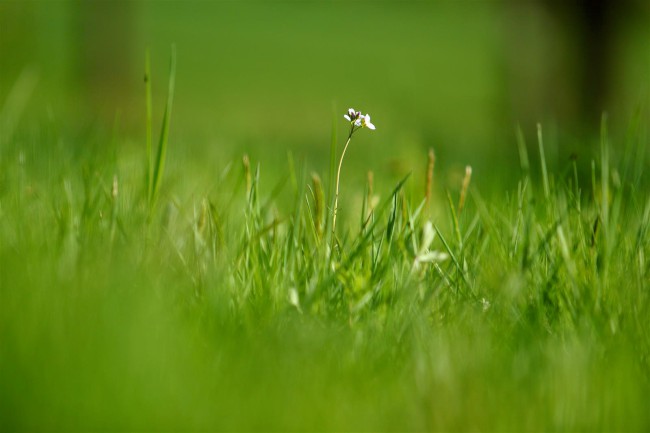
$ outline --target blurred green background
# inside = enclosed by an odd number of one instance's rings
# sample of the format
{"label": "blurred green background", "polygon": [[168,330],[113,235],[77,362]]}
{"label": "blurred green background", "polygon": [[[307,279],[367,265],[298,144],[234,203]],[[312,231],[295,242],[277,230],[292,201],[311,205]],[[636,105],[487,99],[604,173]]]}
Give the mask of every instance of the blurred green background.
{"label": "blurred green background", "polygon": [[147,48],[151,49],[157,122],[164,106],[170,47],[174,42],[178,49],[178,75],[172,129],[172,152],[186,151],[229,157],[246,152],[272,162],[284,160],[289,149],[308,159],[316,170],[325,171],[334,107],[338,118],[350,106],[370,113],[378,129],[372,138],[364,134],[348,163],[376,171],[400,175],[422,159],[431,146],[448,166],[472,164],[476,173],[492,173],[494,164],[517,163],[513,130],[518,123],[533,143],[536,121],[572,137],[570,148],[564,149],[560,135],[549,140],[551,162],[590,145],[590,134],[602,111],[607,109],[613,122],[627,122],[636,106],[648,102],[650,73],[650,6],[643,0],[578,2],[530,1],[441,1],[180,1],[0,0],[0,100],[4,101],[21,77],[31,77],[35,86],[25,113],[73,128],[101,124],[110,128],[119,112],[120,128],[140,143],[144,136],[144,59]]}

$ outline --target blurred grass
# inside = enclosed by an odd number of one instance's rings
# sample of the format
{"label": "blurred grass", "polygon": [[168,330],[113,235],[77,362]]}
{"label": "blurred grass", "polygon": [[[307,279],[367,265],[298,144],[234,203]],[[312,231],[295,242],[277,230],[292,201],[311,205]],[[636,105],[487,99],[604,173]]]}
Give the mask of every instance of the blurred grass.
{"label": "blurred grass", "polygon": [[[0,114],[0,168],[0,430],[18,430],[607,430],[646,431],[650,423],[644,400],[650,390],[647,264],[649,208],[647,201],[647,115],[640,111],[628,131],[616,126],[606,139],[612,155],[598,151],[599,131],[590,131],[586,140],[556,124],[544,127],[544,148],[549,177],[548,196],[543,194],[535,128],[522,126],[530,153],[530,170],[520,171],[514,129],[503,103],[502,38],[496,7],[490,3],[250,2],[138,2],[135,7],[140,24],[125,56],[133,58],[133,82],[109,84],[118,97],[93,106],[75,74],[74,17],[64,2],[34,2],[24,10],[19,2],[2,2],[38,28],[33,33],[2,25],[1,101],[18,89]],[[313,196],[303,180],[314,169],[328,187],[329,129],[350,105],[370,113],[379,130],[356,135],[342,170],[341,254],[330,267],[323,242],[312,238]],[[148,220],[143,69],[145,47],[152,48],[155,132],[162,116],[169,45],[178,44],[178,68],[168,161],[153,219]],[[447,246],[438,237],[431,248],[452,253],[455,260],[426,268],[419,279],[411,271],[425,219],[436,223]],[[368,170],[374,171],[374,191],[387,206],[372,234],[358,227]],[[427,149],[437,150],[431,211],[413,216],[423,197]],[[467,205],[455,221],[446,198],[455,207],[466,164],[474,168]],[[254,196],[247,189],[241,159],[244,153],[261,176]],[[409,171],[414,173],[393,200],[389,192]],[[393,216],[394,240],[387,241],[388,214]],[[627,56],[634,58],[643,47],[641,35]],[[291,303],[290,290],[298,292],[302,314]],[[634,77],[624,86],[635,99]],[[640,61],[633,76],[642,75],[646,64]],[[605,213],[610,221],[593,228]],[[577,152],[576,171],[568,155]]]}
{"label": "blurred grass", "polygon": [[[484,202],[480,178],[474,177],[470,197],[458,221],[459,240],[445,201],[444,163],[437,164],[432,217],[455,259],[414,277],[411,270],[424,216],[413,216],[424,190],[408,185],[397,197],[392,242],[385,244],[387,214],[377,209],[375,234],[362,240],[356,228],[359,190],[346,179],[341,218],[341,255],[330,269],[309,229],[311,213],[305,205],[296,215],[296,191],[290,181],[273,200],[262,162],[258,207],[246,192],[241,162],[221,166],[205,154],[189,153],[169,166],[156,216],[149,224],[146,194],[146,156],[143,142],[138,150],[118,135],[107,148],[110,132],[93,131],[72,145],[49,126],[17,129],[14,139],[2,142],[0,181],[0,383],[0,415],[3,430],[83,429],[354,430],[645,430],[650,423],[644,399],[650,389],[647,274],[649,216],[645,183],[617,185],[614,173],[625,173],[614,151],[609,161],[611,203],[599,201],[600,184],[573,184],[573,173],[549,169],[549,196],[524,174],[518,190]],[[647,134],[632,135],[631,156],[647,147]],[[606,205],[610,220],[593,235],[593,221],[601,216]],[[292,288],[298,291],[303,314],[289,303]],[[375,190],[390,205],[387,187],[377,185]],[[354,138],[375,139],[374,133],[364,131]],[[277,230],[263,229],[277,218]],[[437,240],[432,248],[445,251],[445,245]],[[377,253],[377,266],[368,260]],[[203,177],[200,167],[214,175]]]}
{"label": "blurred grass", "polygon": [[[24,71],[33,72],[38,84],[26,110],[29,116],[83,131],[89,124],[111,128],[117,115],[120,129],[138,143],[144,138],[145,111],[142,80],[145,50],[151,49],[155,107],[154,119],[160,119],[166,89],[164,76],[170,44],[177,43],[179,55],[175,117],[170,138],[178,144],[176,152],[209,152],[225,160],[246,153],[277,166],[285,161],[288,148],[321,172],[326,166],[332,105],[340,112],[351,106],[371,113],[381,132],[363,152],[350,152],[348,164],[362,172],[370,168],[395,183],[433,146],[441,158],[461,171],[469,163],[477,173],[490,173],[496,165],[509,167],[501,172],[504,183],[517,180],[510,175],[519,160],[507,144],[520,121],[529,143],[535,143],[534,123],[541,121],[548,125],[549,164],[562,164],[574,153],[588,166],[588,149],[593,145],[591,130],[582,135],[571,119],[559,117],[545,107],[529,107],[538,115],[531,121],[523,112],[513,112],[512,101],[526,101],[529,94],[562,93],[558,101],[570,100],[572,90],[561,79],[554,89],[540,89],[535,77],[548,74],[550,80],[564,66],[551,64],[546,51],[554,40],[545,31],[545,13],[533,4],[520,8],[500,2],[208,2],[127,2],[127,19],[111,24],[97,20],[95,32],[104,49],[112,31],[126,34],[130,42],[87,60],[79,50],[88,29],[80,8],[74,1],[2,2],[0,98],[7,94]],[[622,128],[638,103],[647,103],[650,57],[644,47],[648,29],[642,14],[622,32],[614,76],[611,121]],[[525,22],[535,16],[537,32],[519,36],[512,20]],[[533,36],[541,41],[520,54],[514,40]],[[513,77],[508,64],[522,62],[522,77]],[[94,68],[107,69],[98,81],[90,81]],[[533,67],[540,69],[533,75],[524,72]],[[95,3],[110,10],[111,3]]]}
{"label": "blurred grass", "polygon": [[[37,96],[32,102],[33,112],[55,117],[92,120],[101,113],[100,120],[110,126],[118,110],[127,130],[140,133],[144,112],[141,77],[145,49],[151,48],[154,71],[165,71],[169,45],[176,43],[179,50],[178,94],[172,138],[188,147],[214,145],[227,152],[236,149],[269,157],[288,146],[319,161],[327,158],[327,141],[332,103],[341,111],[351,105],[372,113],[384,133],[373,145],[379,151],[367,154],[377,163],[387,164],[386,151],[397,146],[419,152],[433,146],[450,153],[455,159],[479,165],[492,149],[503,149],[501,131],[515,123],[507,118],[503,85],[504,30],[498,14],[499,8],[487,2],[458,3],[448,2],[137,2],[131,4],[132,22],[106,26],[106,30],[130,32],[132,43],[122,48],[114,62],[127,64],[131,73],[86,89],[81,70],[86,67],[76,50],[84,34],[73,2],[8,2],[2,6],[22,21],[23,27],[4,31],[12,37],[5,46],[0,89],[8,90],[25,66],[36,70],[40,79]],[[164,81],[153,82],[156,99],[164,98]],[[111,68],[111,61],[105,59],[103,68]]]}

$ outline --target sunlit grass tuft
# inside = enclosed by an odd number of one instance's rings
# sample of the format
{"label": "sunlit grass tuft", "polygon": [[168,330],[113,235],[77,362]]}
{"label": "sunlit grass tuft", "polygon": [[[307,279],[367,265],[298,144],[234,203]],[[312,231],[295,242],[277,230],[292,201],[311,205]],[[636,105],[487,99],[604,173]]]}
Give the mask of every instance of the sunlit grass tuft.
{"label": "sunlit grass tuft", "polygon": [[[284,167],[271,167],[248,156],[211,169],[212,176],[205,186],[189,166],[212,163],[198,155],[175,161],[161,189],[173,93],[174,61],[172,57],[169,98],[156,158],[152,156],[150,121],[142,156],[130,154],[118,137],[116,159],[111,150],[40,152],[59,142],[55,134],[33,143],[4,138],[0,165],[0,424],[3,430],[69,429],[380,430],[646,430],[650,422],[646,400],[650,368],[649,293],[650,199],[638,160],[623,154],[619,166],[609,152],[612,140],[603,121],[601,149],[594,154],[592,182],[583,183],[574,163],[559,173],[546,168],[541,130],[538,141],[543,181],[534,178],[522,132],[517,133],[522,180],[499,198],[484,198],[482,188],[493,180],[468,167],[457,186],[435,177],[445,168],[445,161],[423,152],[424,165],[386,191],[377,186],[377,175],[370,173],[355,205],[353,195],[343,196],[339,222],[335,228],[332,214],[337,208],[336,129],[332,137],[330,174],[316,173],[290,155]],[[648,138],[640,134],[628,136],[625,150],[641,156]],[[425,187],[411,188],[412,178],[425,179]],[[203,185],[188,193],[188,183]]]}

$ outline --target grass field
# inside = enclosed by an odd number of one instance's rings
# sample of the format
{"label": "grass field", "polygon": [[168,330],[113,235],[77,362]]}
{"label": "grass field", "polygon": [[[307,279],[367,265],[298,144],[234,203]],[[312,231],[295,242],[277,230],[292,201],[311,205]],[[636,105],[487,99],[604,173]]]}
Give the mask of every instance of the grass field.
{"label": "grass field", "polygon": [[[558,58],[578,62],[572,47],[560,49],[550,16],[532,2],[508,10],[508,2],[176,2],[128,2],[133,23],[129,45],[120,48],[129,78],[86,84],[78,49],[80,2],[0,1],[0,420],[0,431],[76,430],[141,431],[177,430],[274,431],[648,431],[650,427],[650,209],[647,27],[642,14],[622,31],[612,73],[612,113],[584,132],[564,109],[578,93]],[[371,114],[376,130],[357,127],[342,158],[352,124],[343,118],[349,105]],[[178,59],[166,82],[167,53],[176,41]],[[510,70],[513,58],[524,67]]]}
{"label": "grass field", "polygon": [[[625,134],[609,134],[605,118],[586,172],[573,160],[550,172],[546,166],[543,128],[537,130],[538,142],[525,144],[522,133],[511,139],[512,152],[520,159],[520,181],[500,192],[482,195],[490,181],[468,175],[440,177],[449,168],[425,153],[411,174],[391,186],[369,174],[365,183],[355,182],[344,162],[336,236],[331,235],[336,171],[349,124],[335,113],[328,171],[317,173],[291,154],[267,176],[265,163],[243,155],[218,166],[207,153],[180,153],[166,163],[168,118],[163,123],[160,142],[155,124],[148,142],[136,147],[118,132],[98,129],[72,138],[46,122],[10,129],[5,111],[0,160],[0,417],[3,430],[463,430],[648,430],[647,400],[650,390],[649,270],[650,205],[646,175],[647,121],[640,111]],[[349,153],[367,152],[381,126],[355,132]]]}

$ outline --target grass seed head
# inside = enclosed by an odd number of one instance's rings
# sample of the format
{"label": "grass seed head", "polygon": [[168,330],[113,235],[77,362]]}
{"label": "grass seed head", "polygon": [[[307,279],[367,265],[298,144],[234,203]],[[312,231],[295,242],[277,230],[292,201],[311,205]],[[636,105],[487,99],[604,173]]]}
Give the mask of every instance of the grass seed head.
{"label": "grass seed head", "polygon": [[467,192],[470,184],[472,172],[472,166],[466,166],[465,171],[465,175],[463,179],[458,209],[459,216],[464,207],[466,200]]}

